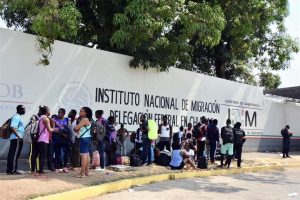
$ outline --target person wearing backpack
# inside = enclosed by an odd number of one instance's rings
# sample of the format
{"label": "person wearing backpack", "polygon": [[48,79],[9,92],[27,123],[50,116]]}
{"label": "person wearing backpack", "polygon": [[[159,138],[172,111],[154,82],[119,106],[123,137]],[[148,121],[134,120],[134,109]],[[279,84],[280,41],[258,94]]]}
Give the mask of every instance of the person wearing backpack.
{"label": "person wearing backpack", "polygon": [[237,159],[237,167],[240,168],[241,168],[241,162],[242,150],[243,144],[245,140],[245,132],[240,128],[242,123],[238,122],[234,125],[233,131],[234,139],[234,145],[235,155]]}
{"label": "person wearing backpack", "polygon": [[290,140],[290,136],[291,138],[293,134],[290,130],[289,132],[290,126],[288,125],[286,125],[284,129],[281,130],[281,134],[283,138],[283,143],[282,154],[283,154],[282,158],[292,158],[289,155],[289,150]]}
{"label": "person wearing backpack", "polygon": [[88,107],[82,107],[80,110],[79,115],[81,119],[79,123],[74,129],[75,132],[77,132],[79,140],[81,160],[81,169],[80,173],[75,177],[79,178],[83,178],[87,176],[89,176],[89,171],[90,155],[89,155],[91,143],[91,135],[92,115],[93,115],[92,110]]}
{"label": "person wearing backpack", "polygon": [[[44,172],[44,168],[47,158],[48,147],[50,139],[51,133],[51,132],[56,131],[58,131],[57,128],[51,128],[51,122],[49,118],[50,114],[50,109],[46,106],[41,106],[39,110],[40,116],[41,114],[38,124],[38,132],[35,138],[34,137],[34,141],[37,141],[38,150],[37,151],[33,156],[32,154],[32,160],[36,160],[37,157],[39,157],[39,169],[37,174],[34,174],[38,176],[43,176]],[[36,168],[35,164],[37,163],[33,162],[32,162],[31,166],[33,170],[34,169]]]}
{"label": "person wearing backpack", "polygon": [[26,110],[24,106],[19,104],[16,108],[17,112],[11,119],[10,125],[11,133],[9,139],[10,137],[10,145],[8,154],[7,159],[7,168],[6,173],[9,174],[20,174],[17,170],[18,166],[18,160],[22,151],[23,143],[22,139],[23,137],[25,126],[21,116],[25,114]]}
{"label": "person wearing backpack", "polygon": [[72,169],[74,169],[80,165],[80,158],[79,147],[76,142],[77,134],[74,130],[74,129],[77,125],[76,117],[77,113],[77,111],[73,109],[69,111],[68,118],[69,118],[68,123],[69,128],[72,134],[71,137],[71,146],[70,144],[71,154],[70,158]]}
{"label": "person wearing backpack", "polygon": [[[33,173],[38,170],[38,165],[37,167],[35,163],[36,168],[34,170],[32,167],[32,162],[39,162],[39,161],[38,157],[37,159],[33,161],[32,158],[33,155],[37,154],[38,149],[38,145],[36,140],[35,142],[35,138],[38,133],[37,134],[38,128],[38,124],[40,115],[39,113],[36,115],[32,115],[30,119],[30,121],[27,126],[28,128],[29,126],[29,131],[28,135],[30,135],[30,141],[31,139],[30,147],[29,158],[29,162],[31,173]],[[25,135],[26,133],[26,127],[25,129]]]}
{"label": "person wearing backpack", "polygon": [[223,168],[223,163],[225,155],[227,155],[227,159],[225,163],[225,167],[227,164],[227,168],[230,168],[230,166],[233,154],[233,146],[234,140],[233,129],[231,126],[231,120],[229,119],[227,119],[226,124],[226,126],[222,127],[221,132],[221,136],[223,143],[223,144],[221,147],[221,163],[220,167]]}
{"label": "person wearing backpack", "polygon": [[100,165],[101,169],[104,169],[105,167],[105,140],[106,134],[105,119],[101,116],[103,115],[103,111],[101,110],[97,110],[95,113],[96,120],[92,128],[93,134],[93,141],[97,147],[98,152],[100,157]]}
{"label": "person wearing backpack", "polygon": [[117,145],[116,141],[117,133],[115,127],[116,122],[115,121],[115,117],[113,116],[109,116],[107,121],[105,125],[106,127],[107,137],[108,139],[106,151],[107,151],[108,165],[115,165],[116,163],[116,155]]}

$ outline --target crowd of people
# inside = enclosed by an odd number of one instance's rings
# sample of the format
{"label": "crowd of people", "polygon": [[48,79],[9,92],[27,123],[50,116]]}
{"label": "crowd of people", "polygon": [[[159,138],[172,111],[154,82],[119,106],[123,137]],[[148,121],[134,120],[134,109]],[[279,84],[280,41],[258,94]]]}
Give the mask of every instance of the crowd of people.
{"label": "crowd of people", "polygon": [[[116,129],[115,117],[110,116],[105,120],[103,110],[96,110],[94,120],[92,109],[85,107],[81,108],[78,115],[76,110],[70,110],[66,117],[66,110],[62,108],[59,109],[57,115],[50,115],[50,109],[46,106],[40,106],[38,114],[32,116],[29,123],[25,125],[21,116],[25,114],[25,108],[22,104],[17,107],[17,112],[11,119],[10,125],[11,129],[9,153],[7,159],[7,174],[17,174],[18,161],[22,148],[24,142],[30,143],[30,148],[29,161],[31,173],[36,176],[45,176],[45,168],[47,163],[48,170],[68,173],[70,169],[81,167],[80,173],[76,176],[80,178],[89,176],[89,170],[92,157],[96,151],[99,156],[100,165],[96,170],[104,170],[106,166],[118,164],[118,157],[128,155],[130,156],[130,165],[135,166],[150,165],[154,163],[175,169],[180,170],[184,168],[207,168],[208,160],[210,164],[215,165],[215,158],[219,156],[221,168],[225,167],[229,168],[234,155],[237,160],[237,166],[241,168],[241,159],[243,143],[245,142],[245,133],[241,128],[241,123],[237,121],[232,128],[230,119],[226,120],[226,125],[219,132],[217,119],[208,119],[203,116],[199,122],[193,126],[190,122],[187,127],[180,127],[178,132],[174,133],[173,128],[169,123],[166,116],[163,117],[161,122],[158,127],[158,140],[150,140],[148,136],[149,126],[145,115],[141,115],[139,128],[134,132],[129,134],[122,123],[119,130]],[[126,142],[126,138],[130,136],[130,141],[134,144],[134,148],[127,155]],[[223,141],[221,146],[220,137]]]}

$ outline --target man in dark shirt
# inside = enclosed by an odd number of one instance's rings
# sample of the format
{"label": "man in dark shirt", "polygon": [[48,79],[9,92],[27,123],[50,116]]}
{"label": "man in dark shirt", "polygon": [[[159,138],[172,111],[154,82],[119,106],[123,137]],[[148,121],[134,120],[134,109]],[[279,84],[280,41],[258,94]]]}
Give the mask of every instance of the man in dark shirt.
{"label": "man in dark shirt", "polygon": [[146,120],[145,115],[141,115],[140,118],[140,125],[142,133],[142,144],[143,148],[142,157],[142,163],[143,165],[147,163],[147,164],[151,164],[151,141],[148,137],[148,124]]}
{"label": "man in dark shirt", "polygon": [[207,139],[209,143],[210,149],[210,160],[211,164],[214,164],[215,158],[215,153],[217,145],[218,143],[219,145],[219,129],[217,128],[218,120],[216,119],[214,119],[209,125],[207,129]]}
{"label": "man in dark shirt", "polygon": [[282,149],[283,158],[292,158],[289,155],[289,151],[290,139],[291,135],[292,137],[292,132],[289,131],[290,127],[291,126],[288,125],[287,124],[285,128],[281,130],[281,134],[283,138],[283,151]]}
{"label": "man in dark shirt", "polygon": [[223,143],[222,147],[221,148],[221,167],[225,166],[223,164],[223,163],[225,155],[227,155],[227,159],[225,163],[226,166],[227,164],[227,168],[229,168],[231,163],[231,161],[233,154],[233,141],[234,143],[233,128],[229,125],[231,125],[231,120],[229,119],[227,119],[226,124],[226,126],[222,127],[221,132],[221,136]]}
{"label": "man in dark shirt", "polygon": [[234,137],[234,145],[235,155],[237,159],[237,165],[239,169],[241,166],[241,160],[242,150],[243,144],[245,140],[245,132],[240,128],[242,123],[238,122],[234,125],[233,133]]}

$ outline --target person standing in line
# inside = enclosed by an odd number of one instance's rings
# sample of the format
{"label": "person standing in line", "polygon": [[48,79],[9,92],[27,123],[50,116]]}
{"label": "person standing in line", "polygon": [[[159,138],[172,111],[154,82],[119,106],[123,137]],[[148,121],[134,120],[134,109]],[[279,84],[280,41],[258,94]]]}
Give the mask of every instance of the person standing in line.
{"label": "person standing in line", "polygon": [[162,151],[163,151],[165,147],[170,153],[171,147],[170,149],[172,136],[173,135],[172,130],[172,126],[168,123],[167,116],[163,116],[163,123],[160,125],[159,126],[158,133],[160,137],[159,136],[159,141],[158,146],[161,152]]}
{"label": "person standing in line", "polygon": [[[32,157],[35,153],[36,155],[38,150],[37,141],[34,140],[35,135],[33,134],[31,134],[31,139],[32,143],[30,145],[29,160],[30,170],[33,175],[36,172],[38,172],[38,166],[35,164],[33,165],[37,167],[34,169],[33,170],[32,165],[33,161],[35,163],[39,163],[39,158],[35,159],[37,160],[32,160]],[[34,124],[34,126],[38,127],[39,117],[41,116],[39,112],[37,115],[32,115],[30,119],[30,123]]]}
{"label": "person standing in line", "polygon": [[219,129],[217,128],[218,120],[216,119],[214,119],[210,124],[208,128],[207,129],[207,138],[210,148],[210,162],[211,164],[215,164],[215,154],[217,146],[220,142],[219,141],[220,134],[219,136]]}
{"label": "person standing in line", "polygon": [[[94,135],[94,141],[93,141],[97,147],[98,152],[100,157],[100,166],[103,171],[105,167],[105,138],[107,135],[107,131],[105,125],[105,120],[102,116],[103,114],[103,110],[96,110],[95,113],[96,120],[94,123],[93,131]],[[100,170],[100,168],[97,169]]]}
{"label": "person standing in line", "polygon": [[243,143],[244,143],[246,139],[245,138],[245,132],[240,128],[242,123],[238,122],[234,125],[233,131],[234,139],[234,146],[236,154],[235,153],[237,160],[237,167],[240,168],[241,168],[241,161],[242,151]]}
{"label": "person standing in line", "polygon": [[281,134],[283,138],[283,143],[282,154],[283,154],[282,158],[292,158],[289,155],[289,150],[290,140],[290,136],[291,138],[293,134],[290,130],[289,132],[290,126],[288,125],[286,125],[284,129],[281,130]]}
{"label": "person standing in line", "polygon": [[199,129],[199,134],[197,138],[196,137],[197,141],[197,159],[198,159],[202,156],[204,156],[205,146],[206,142],[207,128],[208,121],[207,120],[205,117],[201,117],[201,125]]}
{"label": "person standing in line", "polygon": [[89,176],[89,170],[90,156],[89,156],[91,141],[91,130],[92,114],[93,116],[92,110],[88,107],[84,107],[80,109],[79,115],[81,119],[79,123],[74,129],[75,133],[76,131],[80,140],[80,145],[81,165],[81,169],[80,173],[75,177],[79,178],[83,178],[87,176]]}
{"label": "person standing in line", "polygon": [[145,165],[147,163],[149,166],[151,163],[151,141],[148,137],[148,131],[149,131],[148,127],[148,123],[146,119],[144,114],[140,116],[140,125],[142,133],[142,145],[143,149],[142,156],[142,165]]}
{"label": "person standing in line", "polygon": [[106,130],[108,138],[107,149],[106,147],[107,155],[107,161],[108,161],[107,165],[115,165],[116,163],[116,156],[117,144],[116,142],[117,132],[115,128],[116,123],[115,118],[114,116],[109,116],[107,121],[106,124]]}
{"label": "person standing in line", "polygon": [[124,128],[124,124],[121,124],[120,130],[119,128],[117,132],[117,136],[118,140],[117,138],[118,147],[120,148],[120,152],[121,156],[126,156],[127,151],[126,146],[126,138],[127,138],[129,134],[127,130],[127,129]]}
{"label": "person standing in line", "polygon": [[[33,160],[36,160],[37,157],[39,157],[39,169],[37,174],[34,174],[38,176],[43,176],[44,172],[44,168],[47,158],[47,152],[50,136],[52,131],[59,131],[55,128],[51,128],[50,119],[49,121],[50,112],[49,108],[46,106],[41,106],[39,109],[40,117],[38,127],[39,132],[37,134],[36,138],[38,149],[37,154],[33,155]],[[35,164],[37,164],[33,162],[32,164],[32,168],[35,169]]]}
{"label": "person standing in line", "polygon": [[191,139],[192,139],[193,135],[193,127],[191,123],[188,123],[188,126],[185,130],[184,136],[184,140]]}
{"label": "person standing in line", "polygon": [[[69,141],[69,134],[71,134],[69,129],[65,127],[68,127],[68,118],[65,118],[66,111],[64,108],[60,108],[58,111],[58,116],[56,120],[56,126],[59,130],[59,132],[57,133],[55,133],[58,141],[56,147],[54,151],[55,151],[56,168],[63,168],[63,172],[68,173],[67,165],[69,158],[70,154]],[[63,154],[63,159],[62,157]]]}
{"label": "person standing in line", "polygon": [[225,167],[227,164],[227,168],[230,168],[230,166],[233,154],[233,144],[234,140],[233,129],[231,126],[231,120],[229,119],[227,119],[226,124],[226,126],[222,127],[221,132],[221,139],[222,137],[223,144],[221,147],[221,163],[220,167],[223,168],[223,163],[225,155],[227,155],[227,159],[225,163]]}
{"label": "person standing in line", "polygon": [[69,117],[68,124],[69,128],[72,134],[71,141],[71,165],[72,169],[74,169],[80,165],[80,156],[79,147],[76,142],[77,137],[77,133],[74,130],[74,129],[77,125],[76,117],[77,113],[77,111],[73,109],[70,112],[69,110],[68,119]]}
{"label": "person standing in line", "polygon": [[10,145],[8,154],[7,159],[7,168],[6,172],[8,175],[15,174],[21,174],[17,171],[18,165],[18,160],[20,156],[22,150],[23,144],[23,140],[22,140],[24,133],[25,125],[21,117],[21,116],[25,114],[26,110],[24,106],[19,104],[16,108],[17,112],[16,113],[11,119],[10,127],[11,129],[10,141]]}
{"label": "person standing in line", "polygon": [[142,146],[143,142],[143,139],[142,141],[143,136],[142,135],[141,125],[140,123],[139,127],[136,132],[135,142],[135,146],[134,150],[136,151],[140,149],[143,145]]}

